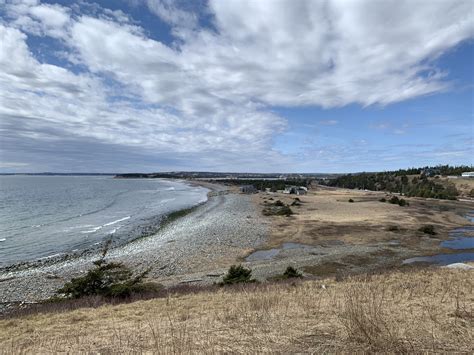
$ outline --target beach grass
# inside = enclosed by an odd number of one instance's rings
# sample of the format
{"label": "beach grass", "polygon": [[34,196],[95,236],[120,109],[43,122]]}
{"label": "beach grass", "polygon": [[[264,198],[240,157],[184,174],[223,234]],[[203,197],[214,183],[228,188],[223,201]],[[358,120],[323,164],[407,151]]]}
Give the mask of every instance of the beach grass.
{"label": "beach grass", "polygon": [[95,308],[84,308],[58,313],[33,314],[0,320],[0,347],[5,353],[90,352],[113,353],[132,352],[181,353],[212,353],[231,352],[244,353],[277,352],[289,353],[302,352],[450,352],[473,353],[474,305],[474,271],[433,268],[349,277],[337,283],[334,279],[239,285],[206,290],[196,293],[177,293],[160,298],[117,305],[106,305]]}

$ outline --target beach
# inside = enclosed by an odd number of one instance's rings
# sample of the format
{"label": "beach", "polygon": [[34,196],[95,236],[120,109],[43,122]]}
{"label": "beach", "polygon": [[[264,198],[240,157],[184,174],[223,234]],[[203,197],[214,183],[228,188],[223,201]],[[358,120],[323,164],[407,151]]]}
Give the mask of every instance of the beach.
{"label": "beach", "polygon": [[[137,272],[150,269],[149,278],[160,279],[167,283],[170,277],[177,278],[175,282],[197,271],[205,273],[223,267],[227,267],[229,263],[235,262],[236,257],[244,256],[264,241],[268,230],[268,223],[260,216],[250,196],[232,193],[224,186],[205,184],[212,189],[207,202],[193,209],[187,215],[165,224],[156,234],[136,240],[125,245],[110,250],[106,256],[110,260],[122,262]],[[98,258],[98,254],[94,254],[38,266],[16,269],[12,268],[0,271],[0,301],[5,307],[20,303],[36,302],[53,296],[56,290],[72,277],[78,276],[93,266],[92,262]],[[209,280],[215,280],[215,276],[208,276]]]}
{"label": "beach", "polygon": [[[278,193],[241,194],[235,187],[201,182],[192,182],[209,189],[207,202],[190,209],[182,216],[166,223],[154,234],[111,249],[107,253],[107,260],[122,262],[137,273],[148,270],[147,279],[167,287],[183,284],[203,286],[219,282],[230,265],[240,263],[252,269],[252,274],[257,280],[264,281],[282,273],[290,265],[300,269],[306,277],[313,278],[352,274],[403,267],[403,261],[421,255],[430,255],[442,252],[455,252],[440,247],[441,241],[450,239],[450,231],[458,227],[473,225],[463,217],[466,212],[473,209],[472,203],[468,202],[411,199],[409,208],[378,202],[384,192],[369,192],[339,189],[313,188],[306,196],[298,196],[300,203],[291,207],[294,212],[291,216],[265,216],[262,212],[266,205],[280,198],[286,204],[291,204],[296,196]],[[35,266],[3,269],[0,275],[0,301],[4,310],[19,304],[38,302],[54,295],[56,290],[72,277],[81,275],[90,268],[99,256],[98,252],[80,257],[46,263]],[[418,231],[419,226],[426,223],[435,224],[437,236],[424,235]],[[355,203],[349,203],[347,199],[353,199]]]}

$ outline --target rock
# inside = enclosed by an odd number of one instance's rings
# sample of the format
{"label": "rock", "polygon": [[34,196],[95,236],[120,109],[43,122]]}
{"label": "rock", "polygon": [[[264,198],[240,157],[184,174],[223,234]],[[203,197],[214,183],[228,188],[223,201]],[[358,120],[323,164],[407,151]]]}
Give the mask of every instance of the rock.
{"label": "rock", "polygon": [[452,263],[454,264],[450,264],[443,267],[447,268],[456,269],[460,269],[467,270],[474,269],[474,266],[471,266],[467,264],[463,263]]}

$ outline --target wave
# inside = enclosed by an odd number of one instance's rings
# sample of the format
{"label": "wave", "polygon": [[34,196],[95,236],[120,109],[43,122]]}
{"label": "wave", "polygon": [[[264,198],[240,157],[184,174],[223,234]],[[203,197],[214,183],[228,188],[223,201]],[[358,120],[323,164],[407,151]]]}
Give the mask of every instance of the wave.
{"label": "wave", "polygon": [[104,223],[103,227],[106,226],[108,226],[113,225],[122,221],[127,220],[131,218],[131,216],[129,216],[122,218],[105,224]]}
{"label": "wave", "polygon": [[2,238],[1,240],[0,238],[0,242],[5,242],[6,240],[6,238]]}
{"label": "wave", "polygon": [[[127,220],[131,218],[131,216],[127,216],[127,217],[122,218],[111,222],[95,227],[89,230],[81,231],[82,234],[87,234],[96,232],[101,229],[105,227],[113,225],[123,221]],[[118,229],[114,229],[114,232],[111,232],[114,233]]]}
{"label": "wave", "polygon": [[90,229],[92,230],[81,231],[82,234],[86,234],[93,233],[103,228],[103,226],[99,226],[97,227]]}
{"label": "wave", "polygon": [[164,199],[159,202],[161,203],[165,203],[170,202],[176,200],[176,198],[172,198],[168,199]]}

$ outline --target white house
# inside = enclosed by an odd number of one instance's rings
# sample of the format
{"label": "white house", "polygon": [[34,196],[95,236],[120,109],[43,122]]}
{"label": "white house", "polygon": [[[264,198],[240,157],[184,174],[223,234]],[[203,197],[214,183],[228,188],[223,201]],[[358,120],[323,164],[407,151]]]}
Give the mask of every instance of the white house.
{"label": "white house", "polygon": [[460,175],[464,178],[474,178],[474,172],[465,172]]}
{"label": "white house", "polygon": [[288,194],[293,194],[302,195],[306,194],[308,190],[306,187],[300,186],[299,187],[295,186],[289,186],[288,188],[287,186],[283,192],[283,193]]}

